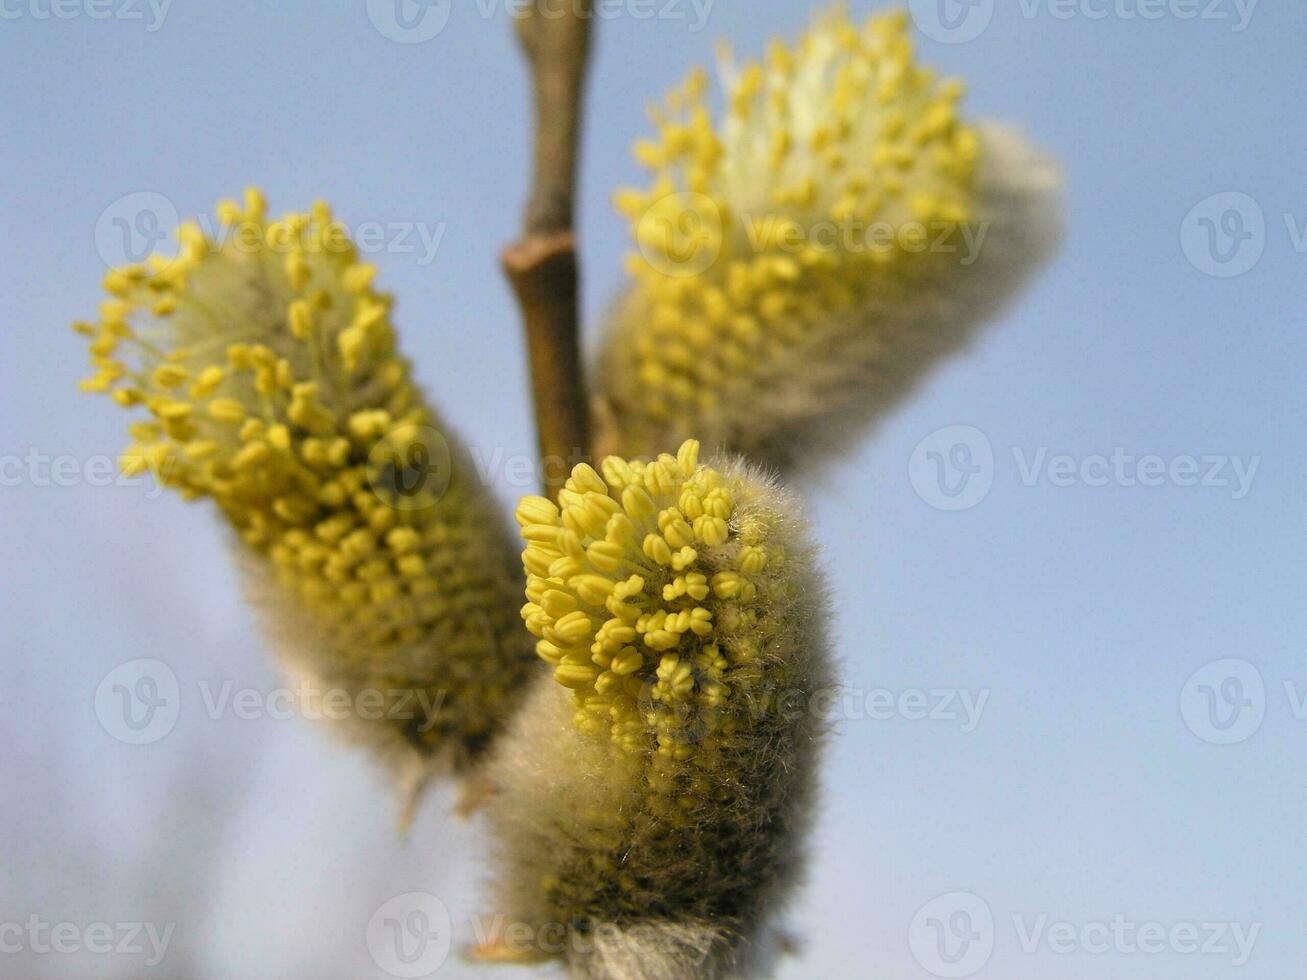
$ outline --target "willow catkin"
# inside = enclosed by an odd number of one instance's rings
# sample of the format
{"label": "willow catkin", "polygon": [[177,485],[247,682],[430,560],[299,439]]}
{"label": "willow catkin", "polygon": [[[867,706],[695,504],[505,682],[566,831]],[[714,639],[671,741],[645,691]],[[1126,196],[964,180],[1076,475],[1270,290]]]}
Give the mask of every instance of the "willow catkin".
{"label": "willow catkin", "polygon": [[556,505],[542,498],[525,498],[518,509],[528,581],[523,617],[557,683],[538,682],[490,761],[489,771],[500,792],[486,805],[493,838],[500,847],[497,915],[528,928],[537,954],[561,957],[575,976],[683,978],[734,974],[765,947],[769,924],[800,872],[804,836],[813,800],[817,751],[823,725],[813,699],[828,682],[824,593],[793,497],[744,463],[700,464],[697,443],[688,440],[677,453],[644,464],[609,456],[599,472],[578,465]]}
{"label": "willow catkin", "polygon": [[441,767],[463,768],[482,753],[535,664],[515,613],[520,582],[511,536],[458,441],[424,400],[396,347],[389,296],[373,289],[375,266],[359,261],[356,248],[325,205],[270,221],[261,194],[250,189],[242,205],[228,200],[217,207],[221,226],[212,238],[193,223],[180,228],[181,253],[110,272],[99,322],[74,325],[89,338],[95,375],[82,384],[148,416],[130,427],[134,441],[121,458],[127,472],[151,472],[187,499],[210,498],[239,537],[243,568],[285,665],[319,714],[338,719],[351,737],[377,749],[416,784]]}
{"label": "willow catkin", "polygon": [[628,260],[634,282],[609,319],[600,356],[598,404],[612,427],[606,441],[631,453],[650,453],[690,436],[783,467],[850,440],[898,402],[943,356],[962,348],[1051,254],[1060,232],[1057,166],[1008,127],[963,122],[959,109],[964,87],[916,64],[904,13],[878,15],[855,27],[838,8],[819,17],[796,46],[775,42],[762,62],[739,65],[722,56],[723,117],[713,121],[707,74],[698,70],[653,113],[658,135],[636,145],[636,156],[654,175],[652,187],[617,194],[638,247]]}

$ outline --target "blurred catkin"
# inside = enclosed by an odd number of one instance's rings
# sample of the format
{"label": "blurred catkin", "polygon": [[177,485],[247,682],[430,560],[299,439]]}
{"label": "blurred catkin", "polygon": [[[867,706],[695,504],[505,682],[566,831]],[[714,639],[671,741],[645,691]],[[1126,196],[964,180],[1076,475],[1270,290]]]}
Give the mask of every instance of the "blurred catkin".
{"label": "blurred catkin", "polygon": [[636,157],[654,176],[652,187],[617,194],[638,247],[628,260],[634,283],[610,315],[600,356],[598,408],[611,427],[603,443],[643,455],[690,436],[783,467],[849,441],[900,400],[939,358],[962,347],[1051,253],[1059,235],[1058,168],[1014,132],[998,125],[967,126],[958,115],[963,86],[916,65],[905,13],[881,14],[856,27],[838,7],[820,16],[794,47],[776,41],[761,62],[736,65],[727,52],[721,57],[722,119],[713,122],[707,74],[697,70],[652,113],[658,136],[636,144]]}
{"label": "blurred catkin", "polygon": [[374,266],[361,262],[344,228],[321,202],[309,213],[268,220],[262,195],[250,189],[242,205],[229,200],[218,205],[220,227],[212,238],[193,223],[180,228],[181,253],[109,273],[99,322],[74,325],[89,338],[96,374],[82,385],[149,414],[130,428],[134,441],[121,458],[127,472],[149,472],[188,499],[211,498],[242,541],[242,567],[286,667],[309,696],[348,696],[348,707],[333,709],[352,739],[371,745],[416,786],[442,767],[462,768],[482,752],[535,665],[516,615],[520,578],[510,532],[457,440],[429,408],[398,351],[390,319],[391,297],[373,289]]}
{"label": "blurred catkin", "polygon": [[585,464],[576,468],[557,504],[529,497],[518,506],[528,581],[523,617],[557,683],[538,682],[490,761],[489,774],[501,791],[487,804],[492,835],[500,848],[499,913],[541,938],[540,954],[563,957],[574,976],[680,978],[734,975],[762,955],[771,918],[800,872],[803,835],[809,820],[822,722],[813,708],[813,694],[828,683],[824,597],[794,499],[745,463],[700,464],[698,443],[687,441],[678,452],[644,464],[609,456],[600,475]]}

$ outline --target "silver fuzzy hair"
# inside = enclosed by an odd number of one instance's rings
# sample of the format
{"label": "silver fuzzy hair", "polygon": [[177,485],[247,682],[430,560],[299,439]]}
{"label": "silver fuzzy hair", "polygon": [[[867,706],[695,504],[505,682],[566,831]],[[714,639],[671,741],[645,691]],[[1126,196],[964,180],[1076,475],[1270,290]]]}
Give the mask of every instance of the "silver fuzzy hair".
{"label": "silver fuzzy hair", "polygon": [[933,254],[928,273],[901,288],[867,297],[859,306],[812,330],[800,348],[765,374],[746,374],[729,380],[712,410],[698,416],[689,432],[667,430],[664,423],[647,417],[624,394],[641,390],[629,352],[648,315],[638,289],[618,303],[610,320],[595,376],[604,387],[597,401],[600,414],[613,418],[623,452],[645,455],[689,437],[699,438],[706,446],[723,447],[785,470],[830,457],[855,440],[907,398],[936,364],[968,348],[984,327],[1005,309],[1035,272],[1054,254],[1062,234],[1061,177],[1058,164],[1011,126],[985,121],[977,126],[982,148],[976,179],[976,214],[968,225],[986,230],[974,261],[967,266],[959,238],[958,262]]}
{"label": "silver fuzzy hair", "polygon": [[[785,551],[784,580],[758,586],[775,601],[750,637],[759,643],[759,691],[732,689],[733,698],[779,694],[791,710],[753,705],[751,725],[722,740],[720,760],[708,769],[680,762],[677,777],[698,773],[710,784],[689,803],[682,827],[667,821],[646,783],[656,751],[632,756],[602,733],[585,733],[576,727],[573,695],[546,675],[537,680],[507,732],[496,742],[487,772],[496,789],[485,810],[496,855],[495,912],[509,922],[563,939],[537,952],[563,959],[570,976],[590,980],[680,980],[770,975],[777,948],[775,921],[802,875],[806,839],[815,804],[819,755],[827,724],[811,710],[813,693],[829,685],[831,672],[825,635],[826,593],[793,498],[756,468],[736,462],[717,467],[739,492],[730,530],[759,516],[770,529],[766,547]],[[717,640],[728,650],[744,637],[727,634]],[[543,881],[559,886],[546,896]]]}

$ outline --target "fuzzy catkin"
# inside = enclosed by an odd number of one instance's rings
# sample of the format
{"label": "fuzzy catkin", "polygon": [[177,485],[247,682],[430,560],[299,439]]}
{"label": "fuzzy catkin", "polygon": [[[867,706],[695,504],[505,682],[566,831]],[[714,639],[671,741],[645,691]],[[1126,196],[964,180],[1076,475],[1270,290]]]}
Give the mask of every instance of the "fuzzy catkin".
{"label": "fuzzy catkin", "polygon": [[828,684],[824,592],[793,498],[743,462],[702,465],[693,441],[647,464],[608,457],[600,475],[586,465],[576,468],[556,507],[542,498],[526,498],[516,512],[527,545],[528,599],[522,613],[558,683],[538,682],[490,761],[489,774],[499,791],[486,806],[499,857],[498,915],[528,926],[541,954],[563,958],[573,976],[601,978],[734,976],[764,955],[770,926],[801,871],[803,843],[813,803],[822,724],[813,696]]}
{"label": "fuzzy catkin", "polygon": [[416,788],[440,768],[462,769],[480,756],[536,666],[515,612],[520,580],[510,532],[459,443],[427,404],[396,347],[390,296],[372,289],[376,268],[359,260],[356,248],[325,205],[271,220],[261,195],[250,189],[243,203],[219,203],[220,232],[212,238],[192,223],[180,228],[181,253],[110,272],[98,323],[75,324],[90,340],[95,375],[82,385],[149,414],[130,428],[134,441],[120,461],[127,472],[149,472],[188,499],[211,498],[239,539],[240,565],[284,665],[317,713],[335,719],[351,739],[374,748]]}
{"label": "fuzzy catkin", "polygon": [[618,194],[638,247],[628,260],[634,283],[609,317],[599,357],[599,406],[612,428],[606,439],[628,453],[648,453],[691,436],[783,468],[840,447],[897,404],[944,356],[964,348],[1052,252],[1060,235],[1059,175],[1056,165],[1012,129],[993,124],[968,125],[959,116],[963,86],[916,65],[904,13],[878,15],[855,27],[839,9],[821,16],[793,48],[776,41],[761,63],[723,63],[724,118],[714,123],[707,103],[708,77],[697,71],[654,115],[659,135],[636,146],[636,157],[655,175],[652,187]]}

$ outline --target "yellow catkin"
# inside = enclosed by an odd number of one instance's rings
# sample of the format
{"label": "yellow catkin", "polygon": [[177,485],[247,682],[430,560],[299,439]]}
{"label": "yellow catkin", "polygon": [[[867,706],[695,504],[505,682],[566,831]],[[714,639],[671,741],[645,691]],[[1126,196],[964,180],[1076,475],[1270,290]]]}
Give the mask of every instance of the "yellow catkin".
{"label": "yellow catkin", "polygon": [[276,598],[268,601],[271,623],[296,672],[353,696],[349,714],[363,740],[412,748],[421,756],[464,763],[484,747],[533,665],[515,613],[518,584],[510,535],[458,444],[429,407],[397,349],[389,295],[374,290],[375,268],[364,261],[325,205],[270,221],[259,191],[249,190],[242,203],[226,201],[217,208],[223,227],[210,239],[194,225],[184,226],[180,254],[110,273],[99,323],[77,325],[90,339],[94,372],[83,388],[111,392],[121,405],[143,405],[154,420],[133,426],[134,442],[122,456],[127,472],[148,472],[189,499],[211,498],[255,558],[255,575],[275,577]]}
{"label": "yellow catkin", "polygon": [[940,256],[938,242],[958,242],[957,228],[977,216],[975,177],[982,145],[977,132],[958,118],[963,86],[916,64],[905,12],[876,15],[855,26],[842,7],[821,15],[795,45],[776,42],[762,61],[739,64],[722,55],[723,116],[713,119],[704,72],[696,71],[652,113],[657,135],[637,145],[636,158],[652,172],[649,187],[618,192],[615,205],[630,220],[636,247],[627,262],[634,282],[609,334],[599,376],[601,392],[615,416],[621,448],[641,454],[689,434],[765,458],[766,427],[782,428],[838,393],[822,394],[823,362],[850,357],[842,331],[872,332],[876,327],[847,320],[869,300],[886,303],[944,264],[957,265],[956,250]]}
{"label": "yellow catkin", "polygon": [[566,956],[576,976],[715,976],[703,964],[721,966],[766,926],[766,912],[793,882],[801,857],[822,722],[816,696],[827,680],[823,592],[793,499],[757,472],[737,462],[700,462],[697,441],[646,462],[608,456],[597,470],[578,465],[557,500],[525,497],[517,509],[528,579],[522,616],[556,682],[537,687],[501,742],[489,771],[501,791],[488,803],[489,822],[501,847],[501,908],[543,934],[563,937],[550,952]]}

